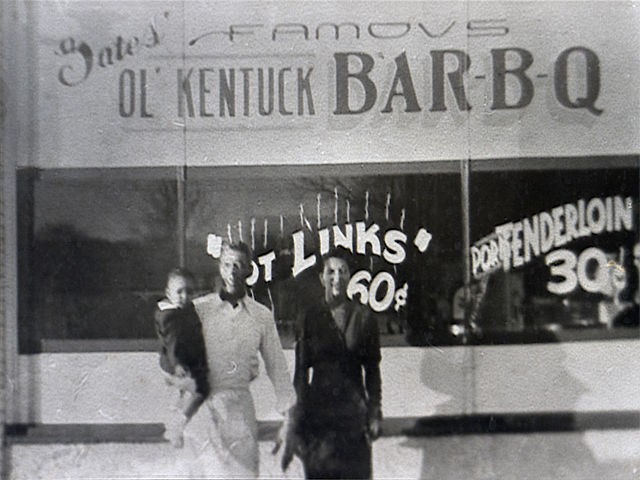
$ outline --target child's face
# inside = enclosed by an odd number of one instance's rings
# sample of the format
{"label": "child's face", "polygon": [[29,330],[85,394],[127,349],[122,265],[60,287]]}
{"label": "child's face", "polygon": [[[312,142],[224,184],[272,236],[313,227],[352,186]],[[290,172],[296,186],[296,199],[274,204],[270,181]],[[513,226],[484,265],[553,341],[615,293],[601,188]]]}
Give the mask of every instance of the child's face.
{"label": "child's face", "polygon": [[190,301],[191,286],[189,282],[186,278],[178,276],[169,278],[165,291],[166,297],[172,304],[180,308],[184,307]]}

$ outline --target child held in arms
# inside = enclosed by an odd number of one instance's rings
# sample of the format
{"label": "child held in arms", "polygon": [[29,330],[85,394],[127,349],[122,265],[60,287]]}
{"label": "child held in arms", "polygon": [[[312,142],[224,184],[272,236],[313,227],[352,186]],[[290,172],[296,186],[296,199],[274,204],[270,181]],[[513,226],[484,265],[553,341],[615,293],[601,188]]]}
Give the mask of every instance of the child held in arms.
{"label": "child held in arms", "polygon": [[175,414],[170,421],[165,424],[165,437],[175,448],[183,447],[183,433],[185,426],[205,400],[209,392],[207,360],[201,322],[191,301],[191,294],[193,283],[193,277],[187,270],[177,268],[168,273],[165,291],[165,298],[157,303],[154,315],[156,332],[160,343],[160,365],[165,374],[167,384],[178,389],[178,400],[172,409]]}

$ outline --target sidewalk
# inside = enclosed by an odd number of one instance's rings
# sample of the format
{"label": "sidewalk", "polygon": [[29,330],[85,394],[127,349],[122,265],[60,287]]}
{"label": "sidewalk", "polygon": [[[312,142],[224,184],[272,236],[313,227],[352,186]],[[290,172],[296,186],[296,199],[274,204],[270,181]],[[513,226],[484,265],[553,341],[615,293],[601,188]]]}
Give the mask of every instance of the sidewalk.
{"label": "sidewalk", "polygon": [[[382,438],[374,444],[374,475],[376,479],[397,479],[470,480],[499,479],[636,480],[640,480],[640,428],[636,430],[606,430],[575,432],[512,434],[450,435],[422,437],[409,437],[403,436]],[[85,479],[220,478],[216,466],[207,454],[206,445],[195,445],[192,437],[187,436],[185,450],[175,450],[166,443],[20,444],[9,445],[10,479],[20,480]],[[279,469],[277,458],[271,455],[272,442],[261,442],[261,478],[302,478],[301,466],[296,459],[285,476]]]}

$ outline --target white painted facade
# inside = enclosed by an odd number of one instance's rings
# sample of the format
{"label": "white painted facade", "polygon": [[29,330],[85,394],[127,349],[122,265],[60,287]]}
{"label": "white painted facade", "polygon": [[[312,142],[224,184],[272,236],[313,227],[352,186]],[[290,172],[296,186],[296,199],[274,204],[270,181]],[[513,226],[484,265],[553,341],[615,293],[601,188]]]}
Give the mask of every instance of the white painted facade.
{"label": "white painted facade", "polygon": [[[414,417],[484,413],[640,411],[640,397],[637,393],[640,382],[640,360],[637,354],[640,340],[603,341],[510,346],[423,348],[399,347],[383,349],[382,371],[383,389],[383,412],[385,417]],[[75,423],[161,423],[171,402],[173,391],[165,386],[155,352],[117,353],[49,353],[19,357],[20,377],[16,386],[19,393],[14,422],[54,424]],[[252,385],[258,416],[260,420],[277,420],[280,416],[273,410],[275,396],[262,367],[261,374]],[[286,350],[289,366],[293,367],[293,350]]]}

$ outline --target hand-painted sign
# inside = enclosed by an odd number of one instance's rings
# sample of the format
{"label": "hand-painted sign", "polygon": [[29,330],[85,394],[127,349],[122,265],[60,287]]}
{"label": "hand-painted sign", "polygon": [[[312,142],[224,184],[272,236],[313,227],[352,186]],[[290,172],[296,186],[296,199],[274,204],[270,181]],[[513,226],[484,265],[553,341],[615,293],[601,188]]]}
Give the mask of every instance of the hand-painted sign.
{"label": "hand-painted sign", "polygon": [[[300,205],[300,220],[301,228],[291,235],[293,262],[290,275],[296,277],[317,264],[319,256],[325,255],[335,248],[343,248],[356,256],[380,259],[386,263],[394,273],[384,270],[373,273],[365,268],[354,272],[347,288],[347,293],[350,298],[358,296],[362,304],[368,304],[373,311],[380,312],[393,307],[396,312],[406,305],[408,294],[408,283],[396,282],[395,267],[407,260],[407,248],[414,248],[419,254],[425,254],[433,236],[423,226],[410,238],[404,230],[404,208],[397,228],[390,228],[383,232],[378,224],[369,220],[368,205],[369,191],[366,192],[364,220],[338,224],[338,208],[339,202],[336,189],[334,212],[334,224],[323,227],[320,213],[321,205],[321,195],[317,197],[316,245],[319,251],[309,253],[305,246],[305,230],[313,233],[314,229],[304,212],[304,205]],[[267,284],[273,280],[274,263],[278,261],[278,252],[274,249],[268,249],[268,221],[265,219],[263,231],[264,244],[261,246],[267,251],[258,256],[253,262],[253,274],[246,280],[249,286],[255,285],[260,278]],[[232,225],[228,223],[226,235],[209,234],[207,238],[207,253],[214,258],[220,258],[223,241],[234,242]],[[255,249],[257,233],[255,229],[256,220],[252,218],[250,230],[251,249]],[[236,240],[244,241],[243,225],[239,221]],[[389,204],[392,196],[388,193],[384,220],[389,221]],[[282,232],[283,216],[280,216],[280,227]]]}
{"label": "hand-painted sign", "polygon": [[[571,293],[578,285],[584,290],[591,293],[607,293],[609,276],[607,269],[612,259],[600,248],[591,247],[576,255],[572,250],[559,249],[575,240],[608,233],[625,231],[634,232],[634,199],[630,197],[610,196],[579,200],[573,203],[567,203],[536,214],[516,222],[510,222],[496,227],[493,233],[477,242],[470,248],[472,276],[479,279],[499,269],[505,271],[524,266],[541,255],[545,255],[545,264],[549,267],[551,278],[547,285],[548,292],[560,295]],[[596,269],[591,266],[595,263]]]}

